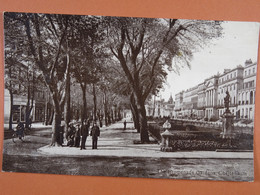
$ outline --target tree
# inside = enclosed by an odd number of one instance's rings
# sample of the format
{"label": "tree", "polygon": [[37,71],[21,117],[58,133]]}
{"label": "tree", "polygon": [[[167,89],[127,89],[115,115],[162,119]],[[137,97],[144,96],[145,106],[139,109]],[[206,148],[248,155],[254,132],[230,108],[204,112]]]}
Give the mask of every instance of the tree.
{"label": "tree", "polygon": [[83,120],[87,119],[87,100],[86,95],[87,85],[92,84],[93,94],[93,100],[94,102],[96,97],[95,92],[95,84],[98,80],[98,74],[101,69],[100,67],[102,63],[102,59],[106,57],[103,51],[103,41],[104,35],[101,28],[102,22],[101,17],[89,16],[74,16],[74,39],[75,47],[73,52],[74,54],[72,58],[73,68],[73,73],[76,80],[80,85],[82,91],[83,107],[81,119]]}
{"label": "tree", "polygon": [[166,67],[171,70],[174,68],[172,64],[176,67],[181,64],[189,66],[192,58],[192,54],[199,48],[202,47],[212,39],[221,36],[221,29],[220,22],[214,21],[206,21],[186,20],[168,19],[132,18],[114,18],[108,17],[107,19],[109,27],[108,32],[108,36],[110,39],[110,44],[109,46],[111,51],[120,64],[130,85],[137,107],[140,124],[140,136],[142,142],[148,142],[149,138],[147,128],[146,110],[144,105],[147,98],[151,93],[153,89],[157,89],[165,79],[166,75],[165,69]]}
{"label": "tree", "polygon": [[16,28],[16,25],[19,25],[19,22],[9,17],[5,18],[5,72],[6,70],[5,79],[5,86],[8,90],[10,95],[10,110],[9,125],[9,129],[12,129],[13,111],[14,107],[13,102],[14,95],[19,95],[26,96],[27,98],[25,113],[20,113],[25,115],[25,127],[29,128],[29,121],[30,117],[34,104],[34,95],[36,91],[36,85],[39,80],[39,75],[36,75],[35,69],[35,65],[32,59],[26,40],[24,40],[25,32],[21,30]]}
{"label": "tree", "polygon": [[24,13],[19,14],[17,13],[5,13],[5,17],[9,17],[19,22],[20,25],[16,25],[17,30],[25,31],[27,44],[30,49],[30,52],[33,57],[34,62],[42,75],[43,75],[44,81],[49,90],[54,108],[54,117],[52,129],[52,137],[51,144],[52,146],[61,144],[58,138],[60,129],[62,114],[62,109],[64,105],[66,96],[64,88],[66,81],[68,77],[69,65],[69,52],[66,37],[69,25],[69,16],[63,15],[30,14]]}

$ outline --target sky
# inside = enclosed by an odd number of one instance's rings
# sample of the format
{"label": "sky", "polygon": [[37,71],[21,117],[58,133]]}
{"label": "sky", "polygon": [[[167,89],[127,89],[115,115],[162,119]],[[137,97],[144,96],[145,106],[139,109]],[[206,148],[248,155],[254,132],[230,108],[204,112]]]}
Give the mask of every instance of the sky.
{"label": "sky", "polygon": [[250,59],[254,62],[258,61],[257,60],[258,49],[259,27],[259,23],[253,22],[225,22],[222,24],[223,30],[223,36],[218,39],[213,41],[211,45],[202,49],[198,52],[194,54],[193,59],[191,62],[191,70],[187,67],[180,69],[180,75],[179,75],[171,71],[168,75],[167,82],[164,86],[164,90],[161,90],[158,98],[162,98],[168,100],[171,94],[175,100],[175,94],[187,89],[193,87],[202,82],[206,79],[218,73],[223,73],[224,69],[232,69],[239,65],[244,65],[246,60]]}

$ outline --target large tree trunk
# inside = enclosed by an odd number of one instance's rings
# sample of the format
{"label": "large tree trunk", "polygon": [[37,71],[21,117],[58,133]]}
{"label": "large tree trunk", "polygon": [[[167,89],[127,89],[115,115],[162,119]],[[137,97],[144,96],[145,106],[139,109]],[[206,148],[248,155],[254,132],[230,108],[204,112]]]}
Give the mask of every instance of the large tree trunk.
{"label": "large tree trunk", "polygon": [[55,110],[54,115],[52,127],[52,133],[51,146],[60,146],[63,144],[60,142],[59,135],[60,137],[61,123],[61,113],[60,113],[56,111]]}
{"label": "large tree trunk", "polygon": [[115,105],[114,108],[114,115],[113,113],[114,117],[115,122],[116,122],[118,118],[117,115],[117,105]]}
{"label": "large tree trunk", "polygon": [[71,119],[71,114],[70,99],[71,99],[70,96],[70,74],[69,76],[70,72],[70,65],[68,64],[69,67],[68,67],[66,83],[65,92],[66,95],[65,100],[66,98],[64,113],[65,124],[64,131],[64,137],[67,137],[68,129],[69,124]]}
{"label": "large tree trunk", "polygon": [[83,122],[86,118],[87,120],[87,106],[86,91],[86,85],[82,84],[81,83],[82,94],[83,106],[81,114],[81,119]]}
{"label": "large tree trunk", "polygon": [[10,97],[10,109],[9,124],[9,130],[12,130],[13,116],[13,94],[12,89],[9,89]]}
{"label": "large tree trunk", "polygon": [[61,117],[62,115],[59,100],[57,93],[58,92],[52,92],[52,97],[54,108],[54,116],[52,124],[52,133],[51,146],[60,146],[62,145],[60,137],[61,133],[60,134],[61,128]]}
{"label": "large tree trunk", "polygon": [[31,94],[35,92],[34,91],[31,93],[31,90],[28,86],[27,99],[26,109],[25,124],[25,128],[29,128],[30,122],[31,122],[30,119],[31,112],[33,108],[34,98],[34,94]]}
{"label": "large tree trunk", "polygon": [[47,125],[52,125],[54,116],[54,110],[52,107],[50,112],[51,114],[47,123]]}
{"label": "large tree trunk", "polygon": [[134,96],[135,95],[131,94],[130,99],[130,104],[133,117],[134,126],[138,133],[140,133],[139,117],[138,111],[135,101]]}
{"label": "large tree trunk", "polygon": [[46,96],[45,107],[45,116],[44,123],[47,127],[48,123],[48,118],[49,120],[48,111],[48,100]]}
{"label": "large tree trunk", "polygon": [[95,85],[94,82],[92,86],[93,88],[93,105],[94,103],[93,111],[93,121],[96,122],[97,118],[97,112],[96,97],[96,92]]}
{"label": "large tree trunk", "polygon": [[155,115],[155,110],[156,100],[154,95],[153,107],[152,116],[153,118]]}
{"label": "large tree trunk", "polygon": [[107,107],[107,103],[106,92],[104,92],[103,95],[103,104],[104,114],[105,126],[108,126],[108,118]]}
{"label": "large tree trunk", "polygon": [[149,142],[149,138],[147,126],[147,120],[145,106],[144,102],[142,98],[142,97],[139,96],[139,92],[138,94],[135,94],[136,101],[137,105],[139,119],[140,129],[140,134],[141,142],[144,143]]}
{"label": "large tree trunk", "polygon": [[147,124],[146,112],[145,107],[144,105],[140,105],[139,115],[140,121],[139,120],[140,128],[140,133],[141,141],[144,142],[149,142],[149,137],[148,133]]}
{"label": "large tree trunk", "polygon": [[110,112],[108,110],[107,112],[107,117],[108,125],[110,125],[112,121],[111,120]]}
{"label": "large tree trunk", "polygon": [[111,123],[114,123],[114,113],[112,107],[110,110]]}

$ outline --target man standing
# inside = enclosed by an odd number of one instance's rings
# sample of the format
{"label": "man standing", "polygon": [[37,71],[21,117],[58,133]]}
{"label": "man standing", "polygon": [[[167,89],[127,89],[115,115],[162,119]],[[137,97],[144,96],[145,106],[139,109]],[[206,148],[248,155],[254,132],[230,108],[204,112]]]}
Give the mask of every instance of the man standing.
{"label": "man standing", "polygon": [[17,134],[19,138],[19,139],[23,139],[21,138],[24,137],[24,125],[18,118],[17,123],[17,128],[16,126],[17,131]]}
{"label": "man standing", "polygon": [[77,126],[75,134],[75,142],[74,147],[79,147],[80,145],[80,124],[77,124]]}
{"label": "man standing", "polygon": [[91,134],[90,134],[92,137],[92,149],[97,149],[97,146],[98,136],[100,136],[100,130],[95,121],[91,130]]}
{"label": "man standing", "polygon": [[85,148],[85,144],[88,134],[89,136],[89,128],[90,124],[89,121],[88,121],[85,119],[82,125],[81,130],[81,137],[82,135],[81,142],[81,150],[83,149],[87,149]]}
{"label": "man standing", "polygon": [[124,124],[124,130],[126,130],[126,125],[127,123],[125,119]]}
{"label": "man standing", "polygon": [[75,133],[76,131],[75,126],[74,128],[72,121],[69,125],[69,127],[66,139],[67,139],[67,146],[73,147],[72,146],[74,145]]}

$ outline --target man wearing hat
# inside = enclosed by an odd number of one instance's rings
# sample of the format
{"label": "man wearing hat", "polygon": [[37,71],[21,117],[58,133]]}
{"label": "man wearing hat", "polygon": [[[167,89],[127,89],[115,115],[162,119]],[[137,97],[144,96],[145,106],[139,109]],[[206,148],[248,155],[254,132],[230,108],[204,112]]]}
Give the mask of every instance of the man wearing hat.
{"label": "man wearing hat", "polygon": [[88,121],[85,119],[82,125],[81,130],[81,150],[83,149],[87,149],[85,148],[85,144],[88,134],[89,136],[89,128],[90,124],[88,119]]}
{"label": "man wearing hat", "polygon": [[97,122],[94,122],[93,127],[92,127],[90,135],[92,136],[92,149],[97,149],[97,146],[98,136],[100,136],[100,130],[96,123]]}

